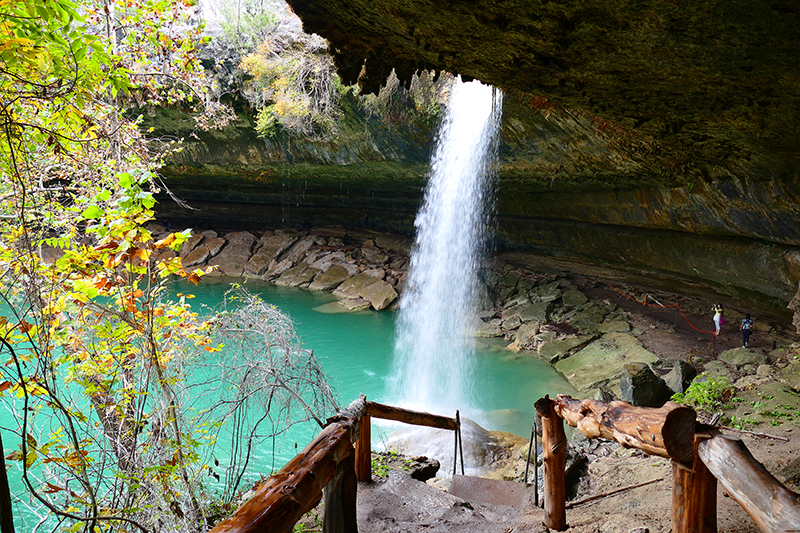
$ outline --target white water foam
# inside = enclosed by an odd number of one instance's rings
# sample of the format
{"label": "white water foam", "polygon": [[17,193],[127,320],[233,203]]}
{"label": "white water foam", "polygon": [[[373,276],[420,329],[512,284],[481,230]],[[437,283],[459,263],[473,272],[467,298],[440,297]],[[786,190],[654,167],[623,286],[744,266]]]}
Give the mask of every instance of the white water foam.
{"label": "white water foam", "polygon": [[458,80],[453,88],[447,108],[447,115],[437,138],[430,179],[426,188],[424,202],[416,218],[416,241],[411,257],[407,283],[400,304],[394,360],[392,396],[395,403],[414,409],[453,416],[456,409],[469,413],[475,388],[475,343],[466,331],[479,303],[479,272],[484,254],[487,217],[492,168],[495,159],[501,112],[501,92],[476,81],[465,83]]}

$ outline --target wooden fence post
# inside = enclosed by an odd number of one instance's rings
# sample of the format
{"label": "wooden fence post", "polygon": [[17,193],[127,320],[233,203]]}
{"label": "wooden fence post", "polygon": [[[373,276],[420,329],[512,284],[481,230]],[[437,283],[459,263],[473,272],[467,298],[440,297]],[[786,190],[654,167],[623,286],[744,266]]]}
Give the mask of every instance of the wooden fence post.
{"label": "wooden fence post", "polygon": [[697,432],[694,437],[694,458],[692,463],[688,464],[673,460],[672,533],[717,533],[716,503],[717,483],[716,479],[699,457],[697,451],[699,444],[703,441],[713,437],[716,431],[709,427],[709,431]]}
{"label": "wooden fence post", "polygon": [[562,419],[556,413],[554,407],[555,402],[546,395],[535,403],[536,414],[542,419],[542,433],[544,484],[544,495],[545,527],[559,531],[565,530],[567,526],[565,507],[566,503],[565,482],[566,447],[567,442]]}
{"label": "wooden fence post", "polygon": [[367,482],[371,480],[371,418],[368,413],[361,416],[359,424],[359,438],[355,445],[355,470],[357,481]]}
{"label": "wooden fence post", "polygon": [[323,522],[323,532],[328,533],[357,533],[357,482],[355,472],[355,453],[351,453],[339,463],[335,475],[324,491]]}

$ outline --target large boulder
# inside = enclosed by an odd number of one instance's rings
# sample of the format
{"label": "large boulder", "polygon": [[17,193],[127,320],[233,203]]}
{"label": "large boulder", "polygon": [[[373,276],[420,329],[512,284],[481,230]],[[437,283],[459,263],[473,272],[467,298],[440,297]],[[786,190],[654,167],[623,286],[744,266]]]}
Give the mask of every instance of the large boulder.
{"label": "large boulder", "polygon": [[638,362],[653,365],[659,361],[658,357],[646,350],[634,336],[628,333],[613,332],[603,335],[575,353],[555,363],[555,368],[579,391],[587,393],[600,386],[606,385],[615,395],[620,396],[619,380],[625,364]]}
{"label": "large boulder", "polygon": [[620,399],[637,406],[648,407],[660,407],[669,400],[673,393],[661,378],[657,376],[647,364],[640,362],[634,362],[623,365],[620,383]]}
{"label": "large boulder", "polygon": [[315,244],[316,236],[309,236],[297,242],[290,248],[280,256],[280,260],[289,260],[297,264],[307,253],[311,247]]}
{"label": "large boulder", "polygon": [[724,351],[719,354],[718,359],[732,366],[739,368],[745,365],[752,364],[758,365],[766,362],[766,357],[760,354],[754,352],[746,348],[736,348]]}
{"label": "large boulder", "polygon": [[679,360],[674,363],[673,369],[664,377],[665,384],[675,393],[683,393],[688,387],[697,375],[697,369],[690,363],[683,360]]}
{"label": "large boulder", "polygon": [[209,266],[216,266],[222,275],[233,276],[242,276],[244,271],[244,267],[250,258],[253,245],[257,239],[252,233],[245,231],[232,233],[226,236],[227,244],[218,255],[211,259],[208,263]]}
{"label": "large boulder", "polygon": [[367,285],[364,289],[359,292],[359,296],[364,299],[369,301],[375,310],[382,310],[388,306],[397,299],[398,295],[392,286],[386,282],[381,280],[379,280],[374,283]]}
{"label": "large boulder", "polygon": [[361,273],[345,281],[334,290],[333,294],[341,298],[359,298],[362,291],[368,286],[382,280],[382,275],[376,270],[369,270]]}
{"label": "large boulder", "polygon": [[539,346],[538,351],[539,356],[551,364],[566,356],[577,348],[585,345],[594,338],[589,335],[578,336],[552,340],[544,343]]}
{"label": "large boulder", "polygon": [[275,284],[281,286],[287,286],[298,287],[307,285],[321,272],[318,270],[310,267],[304,264],[300,264],[283,272],[277,280],[275,280]]}
{"label": "large boulder", "polygon": [[186,268],[204,263],[211,255],[207,246],[201,244],[195,248],[185,256],[182,259],[182,264],[183,268]]}
{"label": "large boulder", "polygon": [[179,256],[182,258],[186,257],[197,246],[203,241],[204,237],[201,233],[195,233],[190,236],[182,245],[179,252]]}
{"label": "large boulder", "polygon": [[[332,290],[351,277],[351,275],[347,268],[341,265],[332,265],[319,275],[308,287],[312,290]],[[310,265],[313,269],[317,262],[316,262]]]}
{"label": "large boulder", "polygon": [[261,245],[249,260],[245,266],[244,272],[248,275],[253,276],[261,276],[265,274],[272,263],[276,260],[279,255],[288,249],[291,245],[297,241],[298,236],[294,234],[279,234],[268,237],[266,240],[261,241]]}

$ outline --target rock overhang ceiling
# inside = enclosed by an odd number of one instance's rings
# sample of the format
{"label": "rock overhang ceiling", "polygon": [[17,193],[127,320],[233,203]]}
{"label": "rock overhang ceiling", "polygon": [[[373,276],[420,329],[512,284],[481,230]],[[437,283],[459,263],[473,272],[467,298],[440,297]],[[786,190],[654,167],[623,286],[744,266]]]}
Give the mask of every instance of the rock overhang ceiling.
{"label": "rock overhang ceiling", "polygon": [[426,69],[456,73],[504,88],[507,92],[524,92],[546,98],[552,105],[591,114],[661,145],[655,156],[667,167],[712,178],[741,175],[769,177],[777,173],[795,173],[800,149],[800,4],[784,0],[722,0],[703,2],[684,0],[501,0],[497,1],[387,0],[289,0],[307,30],[327,38],[339,73],[345,83],[359,83],[363,91],[376,92],[393,68],[404,81],[416,71]]}

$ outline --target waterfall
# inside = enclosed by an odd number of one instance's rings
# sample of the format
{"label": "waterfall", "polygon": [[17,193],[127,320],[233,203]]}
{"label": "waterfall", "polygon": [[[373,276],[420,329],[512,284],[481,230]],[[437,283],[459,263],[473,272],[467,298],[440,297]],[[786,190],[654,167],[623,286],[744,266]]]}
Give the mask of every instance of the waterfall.
{"label": "waterfall", "polygon": [[400,403],[409,407],[452,416],[456,409],[469,410],[475,386],[475,346],[473,338],[466,333],[479,305],[479,273],[484,253],[492,168],[496,153],[501,111],[501,92],[478,82],[462,83],[459,78],[453,87],[447,107],[447,114],[437,137],[430,175],[422,205],[415,221],[416,239],[411,255],[409,272],[400,306],[394,357],[393,396]]}

